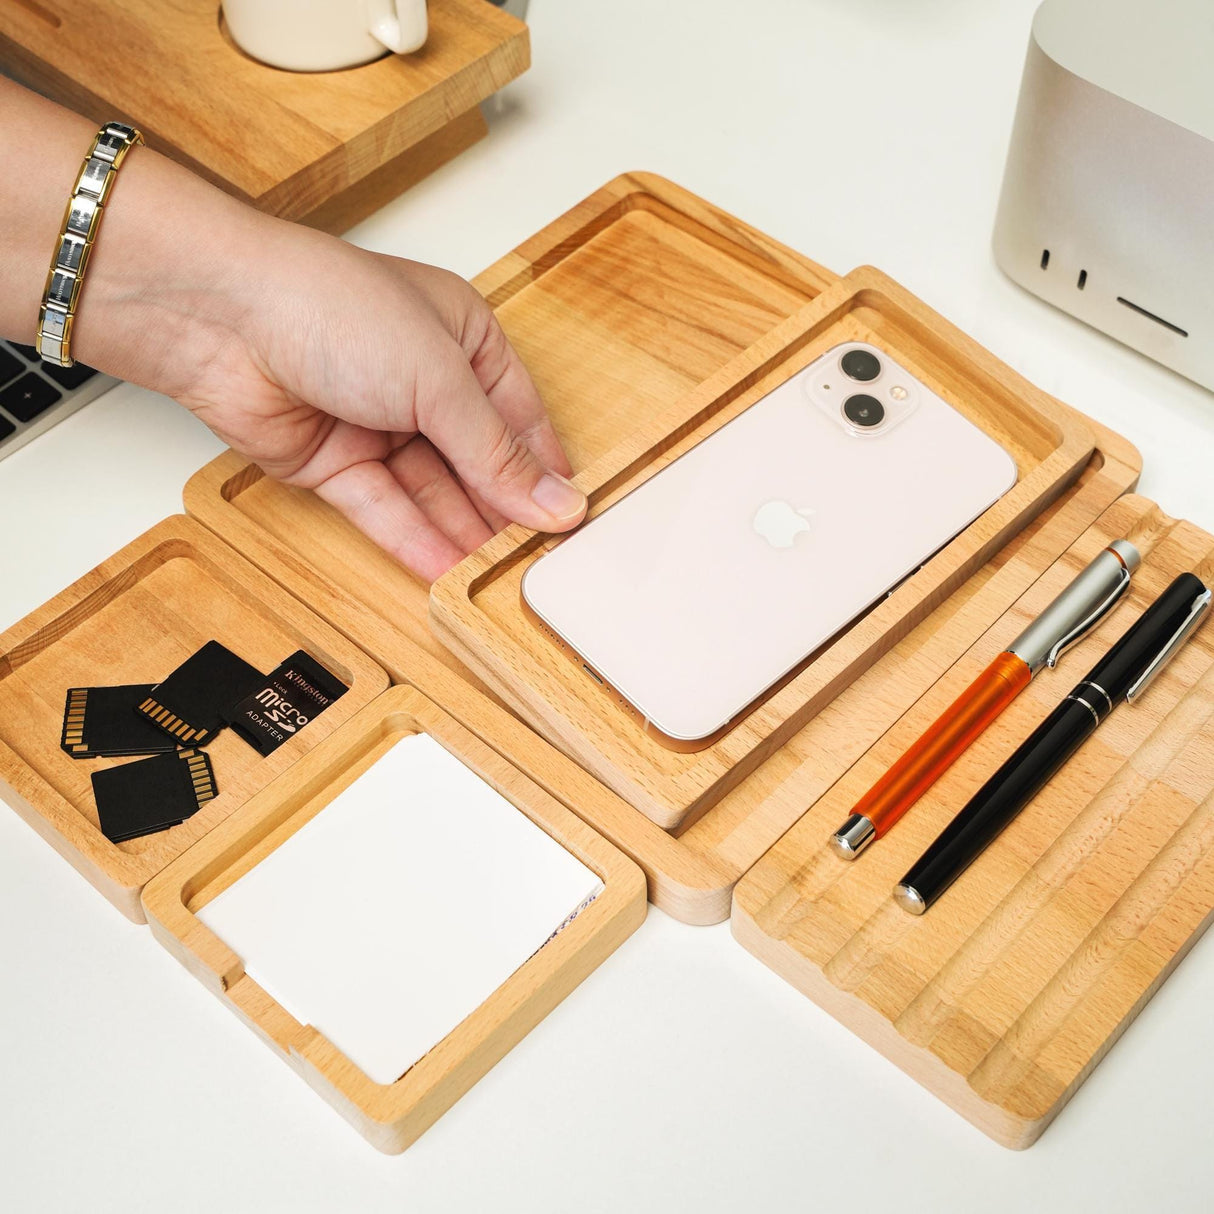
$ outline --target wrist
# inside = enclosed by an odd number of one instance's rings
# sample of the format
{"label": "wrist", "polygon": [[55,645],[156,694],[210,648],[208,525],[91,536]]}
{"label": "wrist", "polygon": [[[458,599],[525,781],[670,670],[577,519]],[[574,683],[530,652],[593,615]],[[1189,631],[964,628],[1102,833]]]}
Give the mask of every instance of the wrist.
{"label": "wrist", "polygon": [[77,360],[171,396],[187,392],[195,369],[217,358],[225,347],[238,340],[255,305],[251,294],[258,280],[257,263],[266,245],[266,229],[277,223],[228,196],[167,159],[142,147],[131,150],[111,191],[84,280],[73,330],[72,356]]}

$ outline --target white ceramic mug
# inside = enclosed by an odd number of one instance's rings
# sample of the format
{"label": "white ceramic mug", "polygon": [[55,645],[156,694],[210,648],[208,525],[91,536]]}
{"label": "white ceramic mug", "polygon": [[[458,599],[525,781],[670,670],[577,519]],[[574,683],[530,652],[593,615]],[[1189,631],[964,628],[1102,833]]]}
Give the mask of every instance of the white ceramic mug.
{"label": "white ceramic mug", "polygon": [[421,48],[427,37],[426,0],[223,0],[223,13],[233,41],[249,55],[267,64],[294,71],[329,71],[365,64],[390,52],[407,53]]}

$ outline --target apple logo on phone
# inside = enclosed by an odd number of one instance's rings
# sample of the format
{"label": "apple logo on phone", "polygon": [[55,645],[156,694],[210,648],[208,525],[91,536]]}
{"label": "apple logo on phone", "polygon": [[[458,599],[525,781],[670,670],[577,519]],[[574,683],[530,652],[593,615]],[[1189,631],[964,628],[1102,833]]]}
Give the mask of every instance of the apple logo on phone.
{"label": "apple logo on phone", "polygon": [[811,528],[809,520],[814,512],[809,509],[797,509],[789,502],[782,500],[771,500],[759,507],[752,520],[752,526],[755,532],[774,548],[783,549],[792,547],[798,536],[809,532]]}

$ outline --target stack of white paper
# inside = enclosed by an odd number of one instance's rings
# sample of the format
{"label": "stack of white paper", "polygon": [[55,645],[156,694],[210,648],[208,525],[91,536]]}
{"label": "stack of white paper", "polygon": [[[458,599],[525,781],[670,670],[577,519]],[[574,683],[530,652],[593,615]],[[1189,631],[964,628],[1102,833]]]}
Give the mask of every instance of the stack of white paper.
{"label": "stack of white paper", "polygon": [[598,877],[429,736],[413,734],[401,740],[316,816],[256,867],[199,911],[199,917],[243,959],[247,973],[300,1022],[315,1026],[375,1082],[392,1083],[464,1019],[533,954],[580,905],[602,889]]}

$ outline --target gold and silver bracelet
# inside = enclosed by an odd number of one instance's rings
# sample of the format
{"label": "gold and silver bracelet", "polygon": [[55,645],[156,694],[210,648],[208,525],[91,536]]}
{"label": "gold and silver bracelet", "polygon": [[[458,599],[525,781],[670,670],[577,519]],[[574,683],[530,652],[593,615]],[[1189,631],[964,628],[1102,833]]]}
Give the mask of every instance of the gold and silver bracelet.
{"label": "gold and silver bracelet", "polygon": [[84,161],[71,195],[54,251],[39,313],[36,347],[42,359],[63,367],[74,366],[70,353],[71,331],[89,255],[96,238],[104,208],[118,170],[131,147],[144,141],[138,130],[120,123],[107,123],[101,127]]}

